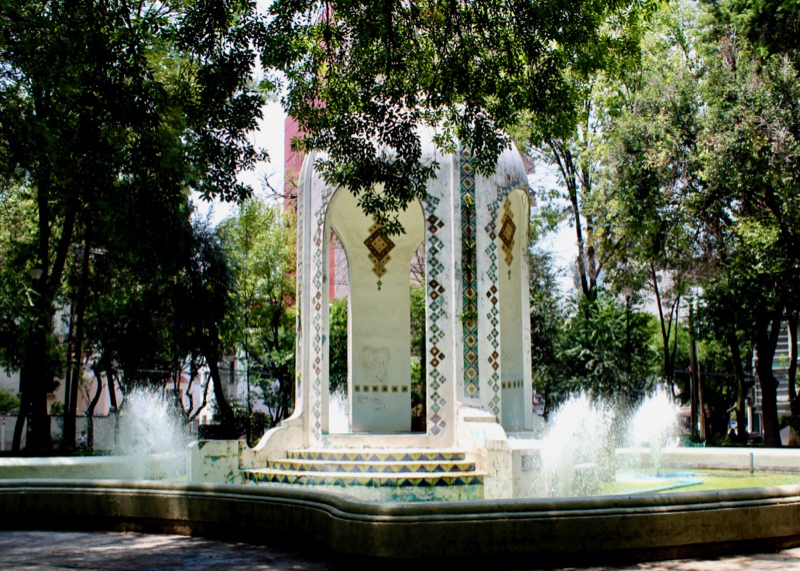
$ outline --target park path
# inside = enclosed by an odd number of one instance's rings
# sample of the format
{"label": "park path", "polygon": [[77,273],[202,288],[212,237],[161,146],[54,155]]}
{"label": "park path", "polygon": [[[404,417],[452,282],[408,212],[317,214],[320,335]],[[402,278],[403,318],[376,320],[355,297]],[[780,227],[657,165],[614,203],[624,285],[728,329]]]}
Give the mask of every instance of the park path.
{"label": "park path", "polygon": [[[184,536],[107,532],[88,533],[78,532],[51,532],[5,531],[0,533],[0,569],[19,571],[96,569],[101,570],[227,570],[327,571],[354,567],[325,560],[323,556],[278,548],[229,543]],[[683,560],[643,563],[631,566],[582,568],[581,571],[800,571],[800,547],[773,553],[725,557],[708,560]],[[419,568],[410,562],[407,569],[414,571]],[[560,571],[572,571],[577,568],[566,568]]]}

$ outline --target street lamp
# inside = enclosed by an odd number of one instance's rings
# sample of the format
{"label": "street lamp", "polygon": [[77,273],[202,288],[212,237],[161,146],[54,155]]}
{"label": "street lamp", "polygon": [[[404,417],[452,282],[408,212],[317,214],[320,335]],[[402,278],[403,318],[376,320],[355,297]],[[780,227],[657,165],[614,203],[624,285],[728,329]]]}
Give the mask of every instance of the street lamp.
{"label": "street lamp", "polygon": [[29,272],[30,275],[33,280],[38,282],[41,278],[43,274],[43,269],[37,266],[30,269]]}

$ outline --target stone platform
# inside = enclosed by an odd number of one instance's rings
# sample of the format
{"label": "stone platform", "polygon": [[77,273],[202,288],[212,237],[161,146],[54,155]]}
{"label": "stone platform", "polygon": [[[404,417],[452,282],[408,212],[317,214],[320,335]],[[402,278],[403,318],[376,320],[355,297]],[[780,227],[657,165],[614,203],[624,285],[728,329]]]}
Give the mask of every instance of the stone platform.
{"label": "stone platform", "polygon": [[318,449],[288,451],[286,457],[269,459],[265,468],[246,469],[241,471],[244,482],[260,485],[281,485],[311,487],[322,490],[327,487],[362,499],[392,501],[449,500],[483,499],[483,473],[475,471],[475,461],[468,461],[464,452],[445,450],[404,450],[366,449],[355,451]]}

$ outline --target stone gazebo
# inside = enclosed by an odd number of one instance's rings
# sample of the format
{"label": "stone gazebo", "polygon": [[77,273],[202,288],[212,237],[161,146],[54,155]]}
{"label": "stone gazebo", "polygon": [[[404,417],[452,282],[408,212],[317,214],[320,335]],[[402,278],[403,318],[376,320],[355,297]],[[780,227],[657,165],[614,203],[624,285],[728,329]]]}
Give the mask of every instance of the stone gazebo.
{"label": "stone gazebo", "polygon": [[[487,496],[507,496],[512,470],[505,433],[533,428],[530,350],[528,264],[527,255],[529,210],[527,174],[516,148],[501,153],[494,174],[487,178],[477,173],[469,150],[461,148],[457,154],[440,155],[429,139],[422,160],[438,160],[438,175],[428,182],[425,202],[414,201],[399,217],[405,233],[388,237],[357,205],[356,199],[347,189],[328,186],[314,166],[319,156],[307,155],[300,174],[298,194],[296,406],[293,416],[266,434],[256,449],[239,451],[239,469],[260,468],[270,458],[333,459],[332,451],[372,451],[379,460],[393,451],[417,460],[423,453],[461,452],[456,458],[472,458],[488,478],[500,477]],[[329,418],[329,272],[331,240],[334,233],[344,248],[349,276],[347,397],[350,405],[349,432],[342,434],[331,433]],[[410,306],[410,263],[423,243],[426,299],[427,402],[425,432],[411,433]],[[295,482],[293,477],[260,481]],[[319,479],[304,483],[327,484]]]}

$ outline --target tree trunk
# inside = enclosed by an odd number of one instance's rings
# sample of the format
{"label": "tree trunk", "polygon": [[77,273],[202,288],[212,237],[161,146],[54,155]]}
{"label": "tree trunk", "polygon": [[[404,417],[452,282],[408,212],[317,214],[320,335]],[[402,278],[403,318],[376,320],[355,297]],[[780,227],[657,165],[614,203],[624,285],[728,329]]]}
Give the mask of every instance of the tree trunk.
{"label": "tree trunk", "polygon": [[12,444],[12,452],[19,452],[21,449],[21,439],[24,426],[29,413],[30,401],[30,384],[27,378],[28,374],[27,365],[23,365],[20,372],[20,382],[21,402],[15,426]]}
{"label": "tree trunk", "polygon": [[67,342],[67,356],[65,376],[64,395],[64,405],[62,415],[62,438],[60,447],[63,449],[70,449],[74,447],[74,418],[72,433],[73,437],[69,443],[66,437],[67,431],[67,419],[71,407],[70,402],[72,375],[72,361],[74,349],[74,305],[71,301],[70,306],[70,311]]}
{"label": "tree trunk", "polygon": [[103,385],[101,375],[96,365],[92,367],[92,368],[97,384],[96,392],[86,412],[87,418],[87,448],[89,452],[93,451],[94,427],[93,422],[94,411],[102,393]]}
{"label": "tree trunk", "polygon": [[695,341],[694,336],[694,300],[692,299],[689,306],[690,363],[691,403],[691,432],[692,436],[703,436],[699,431],[700,422],[699,418],[703,413],[701,406],[702,404],[699,395],[699,380]]}
{"label": "tree trunk", "polygon": [[768,447],[781,447],[780,430],[777,408],[777,393],[778,381],[773,374],[773,361],[780,331],[782,312],[778,311],[772,311],[756,317],[756,351],[757,359],[756,370],[762,396],[762,410],[764,441],[764,445]]}
{"label": "tree trunk", "polygon": [[204,354],[212,379],[215,397],[220,416],[221,431],[224,437],[230,439],[238,438],[233,411],[226,398],[218,366],[219,356],[216,351],[207,346]]}
{"label": "tree trunk", "polygon": [[62,441],[68,449],[74,448],[76,431],[77,402],[79,385],[82,378],[83,360],[82,352],[84,333],[84,320],[91,248],[87,242],[83,245],[81,274],[76,315],[76,333],[74,343],[74,354],[71,360],[74,369],[71,375],[71,382],[69,398],[67,400],[69,405],[64,412],[63,437]]}
{"label": "tree trunk", "polygon": [[737,391],[736,409],[737,421],[737,442],[741,444],[746,444],[748,437],[747,433],[746,410],[746,394],[749,389],[744,376],[744,371],[741,360],[740,349],[739,342],[735,332],[731,331],[727,336],[733,364],[736,381]]}
{"label": "tree trunk", "polygon": [[[52,373],[48,368],[47,345],[47,337],[52,321],[48,311],[43,315],[37,312],[37,318],[33,333],[33,358],[28,364],[31,375],[28,379],[33,389],[29,393],[29,412],[30,428],[26,445],[27,449],[33,451],[42,451],[50,448],[52,443],[50,433],[50,419],[47,407],[47,399],[48,389],[52,381]],[[36,307],[46,312],[50,307]],[[44,305],[40,302],[36,303],[34,307]]]}
{"label": "tree trunk", "polygon": [[[580,167],[575,164],[575,158],[564,140],[548,140],[546,143],[558,167],[568,191],[578,248],[577,265],[582,291],[588,301],[595,302],[597,295],[596,279],[598,271],[594,249],[592,245],[591,227],[587,227],[588,248],[584,237],[579,187],[581,183],[589,185],[592,183],[587,174],[581,177]],[[583,187],[584,194],[589,192],[591,188]]]}
{"label": "tree trunk", "polygon": [[118,411],[118,406],[116,392],[115,390],[116,386],[115,378],[112,370],[110,366],[106,366],[105,370],[107,378],[107,383],[110,405],[115,415]]}
{"label": "tree trunk", "polygon": [[107,380],[107,384],[112,414],[114,415],[114,430],[113,449],[116,450],[118,444],[119,422],[119,409],[115,390],[118,382],[113,370],[107,360],[104,360],[105,370]]}
{"label": "tree trunk", "polygon": [[668,322],[665,316],[663,310],[662,300],[655,267],[652,262],[650,263],[651,277],[658,311],[658,315],[663,349],[663,359],[664,379],[668,386],[672,387],[674,383],[674,377],[672,364],[673,360],[671,357],[669,339],[673,321],[673,311],[677,314],[677,309],[680,297],[678,297],[670,310]]}
{"label": "tree trunk", "polygon": [[700,437],[703,441],[707,440],[709,436],[705,402],[703,390],[703,381],[702,370],[698,361],[696,361],[697,370],[696,374],[697,382],[699,417],[698,416],[699,424],[699,433]]}

